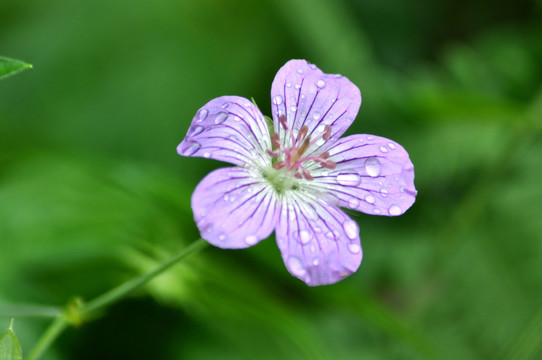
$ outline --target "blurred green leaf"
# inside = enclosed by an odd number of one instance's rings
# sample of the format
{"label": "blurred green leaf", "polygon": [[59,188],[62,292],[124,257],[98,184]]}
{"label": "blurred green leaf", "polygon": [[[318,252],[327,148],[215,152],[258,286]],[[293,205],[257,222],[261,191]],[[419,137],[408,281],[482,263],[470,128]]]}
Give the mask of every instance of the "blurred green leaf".
{"label": "blurred green leaf", "polygon": [[21,61],[7,58],[0,56],[0,79],[24,70],[32,68],[32,65]]}
{"label": "blurred green leaf", "polygon": [[8,329],[0,335],[0,360],[22,360],[22,351],[18,340],[13,330],[13,319],[12,322],[9,329]]}

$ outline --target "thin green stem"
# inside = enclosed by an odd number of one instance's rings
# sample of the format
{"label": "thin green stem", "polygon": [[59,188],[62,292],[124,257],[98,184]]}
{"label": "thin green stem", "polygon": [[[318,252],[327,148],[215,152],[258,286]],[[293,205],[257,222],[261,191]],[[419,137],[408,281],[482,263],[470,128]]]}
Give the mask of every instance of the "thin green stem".
{"label": "thin green stem", "polygon": [[54,320],[42,336],[30,354],[27,360],[37,360],[50,346],[59,335],[70,325],[77,324],[89,314],[118,301],[140,287],[146,284],[182,260],[206,247],[208,244],[205,240],[199,239],[167,261],[163,263],[151,271],[126,282],[115,288],[93,299],[85,304],[80,304],[76,301],[68,304],[67,309]]}
{"label": "thin green stem", "polygon": [[79,314],[84,315],[99,309],[117,301],[150,281],[167,270],[181,260],[192,254],[197,252],[207,246],[208,244],[205,240],[199,239],[167,261],[151,271],[133,279],[103,294],[83,305],[83,306]]}
{"label": "thin green stem", "polygon": [[54,320],[41,337],[36,345],[26,360],[35,360],[39,359],[55,340],[69,325],[68,321],[66,320],[64,316],[60,316]]}

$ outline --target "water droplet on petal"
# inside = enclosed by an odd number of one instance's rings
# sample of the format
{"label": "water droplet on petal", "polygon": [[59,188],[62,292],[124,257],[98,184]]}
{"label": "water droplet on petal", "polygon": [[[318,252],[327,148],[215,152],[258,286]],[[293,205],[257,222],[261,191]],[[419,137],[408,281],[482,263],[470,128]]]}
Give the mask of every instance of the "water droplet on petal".
{"label": "water droplet on petal", "polygon": [[306,230],[301,230],[299,233],[299,237],[302,244],[306,244],[309,243],[312,237],[311,233]]}
{"label": "water droplet on petal", "polygon": [[359,206],[359,200],[356,198],[351,198],[350,200],[349,198],[348,204],[350,208],[355,209]]}
{"label": "water droplet on petal", "polygon": [[381,196],[383,197],[387,197],[388,195],[388,190],[384,188],[381,188],[380,191]]}
{"label": "water droplet on petal", "polygon": [[295,106],[291,106],[290,110],[293,112],[295,112],[297,109],[297,107]]}
{"label": "water droplet on petal", "polygon": [[286,83],[286,85],[289,89],[291,87],[291,83]]}
{"label": "water droplet on petal", "polygon": [[220,234],[218,238],[219,238],[220,241],[224,241],[226,238],[227,237],[223,234]]}
{"label": "water droplet on petal", "polygon": [[309,66],[312,70],[316,70],[317,68],[315,64],[309,64]]}
{"label": "water droplet on petal", "polygon": [[256,244],[258,240],[256,236],[252,235],[249,235],[245,237],[245,243],[248,245],[254,245]]}
{"label": "water droplet on petal", "polygon": [[229,199],[229,195],[225,194],[227,195],[224,195],[223,199],[225,200],[223,201],[228,201]]}
{"label": "water droplet on petal", "polygon": [[299,68],[297,69],[297,73],[302,74],[303,73],[303,69]]}
{"label": "water droplet on petal", "polygon": [[359,232],[359,231],[357,223],[352,220],[348,220],[343,223],[343,228],[346,234],[350,239],[354,239],[358,236]]}
{"label": "water droplet on petal", "polygon": [[388,152],[388,148],[387,148],[384,146],[380,146],[380,151],[384,153],[387,153]]}
{"label": "water droplet on petal", "polygon": [[225,109],[229,107],[229,104],[228,103],[224,103],[222,106],[223,109]]}
{"label": "water droplet on petal", "polygon": [[300,259],[294,256],[292,256],[288,258],[287,263],[289,270],[296,276],[302,276],[306,275],[306,271]]}
{"label": "water droplet on petal", "polygon": [[198,142],[194,141],[189,141],[184,144],[182,149],[181,151],[182,155],[187,156],[191,156],[197,152],[201,147],[201,146]]}
{"label": "water droplet on petal", "polygon": [[321,115],[319,112],[315,111],[313,114],[313,118],[316,120],[320,119]]}
{"label": "water droplet on petal", "polygon": [[200,111],[198,113],[198,122],[205,120],[208,114],[208,110],[206,109],[200,109]]}
{"label": "water droplet on petal", "polygon": [[398,206],[396,205],[392,205],[388,210],[389,214],[393,216],[396,216],[401,214],[402,213],[402,209]]}
{"label": "water droplet on petal", "polygon": [[388,147],[393,150],[397,147],[396,146],[395,144],[390,142],[389,144],[388,142]]}
{"label": "water droplet on petal", "polygon": [[311,244],[310,246],[310,250],[313,254],[314,253],[316,252],[316,248],[314,244]]}
{"label": "water droplet on petal", "polygon": [[294,88],[299,90],[301,87],[301,85],[300,84],[297,84],[293,87],[296,87]]}
{"label": "water droplet on petal", "polygon": [[203,127],[199,125],[194,125],[196,126],[192,126],[189,130],[187,136],[195,136],[203,132],[204,128]]}
{"label": "water droplet on petal", "polygon": [[221,124],[225,122],[229,115],[225,112],[219,112],[215,118],[215,123],[217,124]]}
{"label": "water droplet on petal", "polygon": [[373,213],[377,214],[381,214],[381,210],[377,208],[375,208],[374,210],[373,208]]}
{"label": "water droplet on petal", "polygon": [[314,143],[318,146],[322,146],[325,142],[325,141],[322,137],[320,138]]}
{"label": "water droplet on petal", "polygon": [[277,95],[273,98],[273,102],[275,105],[279,105],[283,103],[283,97],[281,95]]}
{"label": "water droplet on petal", "polygon": [[351,252],[356,254],[360,252],[361,251],[361,247],[357,244],[348,244],[348,248]]}
{"label": "water droplet on petal", "polygon": [[347,186],[356,186],[360,184],[361,180],[361,178],[359,174],[355,173],[342,173],[338,175],[337,175],[336,179],[339,184]]}
{"label": "water droplet on petal", "polygon": [[325,81],[323,80],[319,80],[315,83],[318,88],[324,88],[326,85]]}
{"label": "water droplet on petal", "polygon": [[210,158],[211,154],[209,152],[205,152],[203,155],[204,158]]}
{"label": "water droplet on petal", "polygon": [[381,166],[380,162],[377,158],[371,157],[373,158],[368,158],[365,163],[365,168],[368,175],[372,177],[376,177],[380,175],[381,170]]}
{"label": "water droplet on petal", "polygon": [[319,264],[319,260],[318,258],[314,258],[312,263],[313,265],[314,266],[318,266]]}
{"label": "water droplet on petal", "polygon": [[369,141],[371,141],[375,138],[372,136],[368,136],[367,139]]}
{"label": "water droplet on petal", "polygon": [[365,196],[365,201],[371,204],[374,204],[375,200],[376,199],[372,196],[370,195],[366,195],[368,196]]}

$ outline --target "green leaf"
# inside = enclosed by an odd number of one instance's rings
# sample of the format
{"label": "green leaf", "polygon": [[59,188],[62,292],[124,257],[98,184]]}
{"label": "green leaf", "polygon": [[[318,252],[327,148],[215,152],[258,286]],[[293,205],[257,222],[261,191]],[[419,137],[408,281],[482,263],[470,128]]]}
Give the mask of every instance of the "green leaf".
{"label": "green leaf", "polygon": [[12,319],[9,329],[8,329],[0,335],[0,360],[22,360],[22,351],[18,340],[13,330],[13,321]]}
{"label": "green leaf", "polygon": [[2,57],[0,55],[0,79],[32,67],[32,65],[21,61]]}

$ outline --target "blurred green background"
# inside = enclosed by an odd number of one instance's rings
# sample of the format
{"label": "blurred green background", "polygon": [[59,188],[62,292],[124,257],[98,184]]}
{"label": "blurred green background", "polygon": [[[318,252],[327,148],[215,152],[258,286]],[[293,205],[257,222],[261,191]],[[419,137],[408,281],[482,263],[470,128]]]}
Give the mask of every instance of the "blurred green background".
{"label": "blurred green background", "polygon": [[[369,133],[392,138],[406,147],[415,165],[418,197],[413,207],[399,219],[358,215],[365,258],[358,272],[335,286],[309,288],[286,272],[273,238],[243,252],[207,248],[89,323],[66,332],[42,359],[541,359],[542,349],[542,0],[490,1],[311,0],[155,0],[114,0],[76,1],[1,0],[0,5],[0,54],[32,63],[35,68],[0,82],[0,303],[30,303],[63,306],[74,296],[91,298],[163,261],[198,238],[190,207],[190,195],[197,183],[211,170],[225,164],[196,158],[181,158],[175,151],[197,109],[213,98],[223,95],[253,96],[264,113],[270,114],[270,88],[275,72],[290,58],[305,58],[327,73],[342,73],[359,86],[364,97],[360,113],[348,133]],[[15,330],[27,355],[48,323],[48,319],[16,317]],[[0,316],[0,329],[8,328],[9,318]]]}

